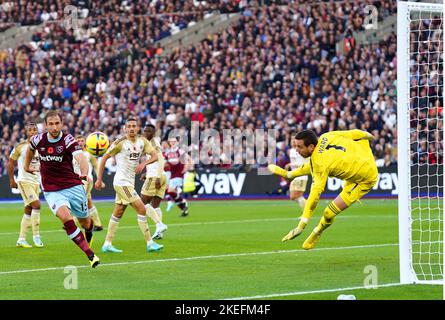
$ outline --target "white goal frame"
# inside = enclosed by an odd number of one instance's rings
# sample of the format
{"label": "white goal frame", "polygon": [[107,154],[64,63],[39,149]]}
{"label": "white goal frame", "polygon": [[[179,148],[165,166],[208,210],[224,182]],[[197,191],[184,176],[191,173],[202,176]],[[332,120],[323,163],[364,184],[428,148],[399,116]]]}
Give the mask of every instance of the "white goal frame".
{"label": "white goal frame", "polygon": [[[410,117],[409,113],[410,101],[410,68],[407,62],[410,58],[410,23],[409,19],[411,11],[434,12],[443,12],[443,4],[424,3],[414,2],[406,2],[398,1],[397,8],[397,92],[398,142],[398,164],[399,196],[398,200],[399,240],[400,284],[444,284],[444,278],[442,273],[442,280],[419,280],[414,269],[412,253],[411,206],[411,180],[409,132],[410,126]],[[442,260],[442,272],[444,263]]]}

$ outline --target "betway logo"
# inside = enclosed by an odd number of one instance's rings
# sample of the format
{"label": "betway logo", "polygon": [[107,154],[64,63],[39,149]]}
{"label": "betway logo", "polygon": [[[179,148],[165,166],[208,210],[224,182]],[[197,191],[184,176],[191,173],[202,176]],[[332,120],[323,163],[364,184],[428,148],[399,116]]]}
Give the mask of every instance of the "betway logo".
{"label": "betway logo", "polygon": [[40,156],[40,160],[43,161],[53,161],[62,162],[63,158],[63,156],[52,156],[48,155],[46,156],[38,155]]}
{"label": "betway logo", "polygon": [[[398,195],[398,186],[399,186],[397,173],[391,173],[386,172],[378,174],[378,179],[376,184],[373,188],[373,190],[390,191],[392,195]],[[328,178],[327,187],[328,191],[336,191],[343,187],[346,182],[336,178]]]}
{"label": "betway logo", "polygon": [[210,194],[214,193],[219,194],[231,194],[234,196],[239,196],[241,192],[246,175],[245,173],[239,173],[237,178],[234,173],[219,173],[217,174],[213,173],[208,174],[201,174],[198,179],[202,182],[203,186],[200,193]]}

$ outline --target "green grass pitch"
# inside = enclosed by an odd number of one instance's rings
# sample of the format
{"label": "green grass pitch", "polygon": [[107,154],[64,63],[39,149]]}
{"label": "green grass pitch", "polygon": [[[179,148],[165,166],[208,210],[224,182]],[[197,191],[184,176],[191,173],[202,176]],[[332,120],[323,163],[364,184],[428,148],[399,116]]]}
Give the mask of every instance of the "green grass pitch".
{"label": "green grass pitch", "polygon": [[[169,226],[164,239],[159,241],[166,246],[160,253],[146,253],[142,235],[137,225],[135,210],[129,208],[122,219],[113,244],[125,252],[118,254],[105,254],[100,251],[107,230],[95,233],[93,248],[103,264],[92,270],[86,257],[67,237],[59,222],[44,203],[41,214],[41,233],[45,248],[24,249],[15,247],[22,213],[22,204],[2,204],[0,211],[0,299],[176,299],[322,299],[335,300],[339,294],[354,294],[358,300],[373,299],[442,299],[443,287],[436,285],[398,285],[399,279],[397,212],[397,200],[363,200],[340,215],[332,227],[326,230],[315,250],[305,251],[300,246],[318,221],[327,201],[321,201],[306,231],[298,238],[283,244],[280,239],[296,224],[300,211],[290,200],[238,201],[195,201],[190,203],[190,216],[181,219],[177,207],[167,213],[163,202],[164,220]],[[97,206],[103,223],[107,225],[113,206],[113,202],[97,202]],[[66,266],[77,266],[77,289],[66,289],[64,285],[73,274],[64,272]],[[375,272],[378,289],[363,288],[371,276],[370,269]],[[149,230],[155,231],[152,223]],[[33,241],[30,234],[27,241]]]}

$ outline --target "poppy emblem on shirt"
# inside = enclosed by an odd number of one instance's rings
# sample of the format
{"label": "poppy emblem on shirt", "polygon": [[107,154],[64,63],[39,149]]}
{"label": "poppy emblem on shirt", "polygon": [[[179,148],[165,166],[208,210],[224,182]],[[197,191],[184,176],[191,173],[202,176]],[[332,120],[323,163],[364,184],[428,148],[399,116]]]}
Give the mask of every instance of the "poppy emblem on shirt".
{"label": "poppy emblem on shirt", "polygon": [[54,148],[53,147],[49,147],[47,151],[49,154],[53,154],[54,152]]}

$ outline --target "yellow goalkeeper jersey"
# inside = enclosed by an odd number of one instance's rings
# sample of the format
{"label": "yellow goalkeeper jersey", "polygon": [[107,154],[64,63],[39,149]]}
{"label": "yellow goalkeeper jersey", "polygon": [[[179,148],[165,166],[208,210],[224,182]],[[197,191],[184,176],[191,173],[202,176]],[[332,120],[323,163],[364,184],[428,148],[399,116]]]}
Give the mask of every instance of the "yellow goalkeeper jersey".
{"label": "yellow goalkeeper jersey", "polygon": [[324,134],[320,137],[316,146],[310,158],[310,162],[291,172],[292,177],[311,173],[312,177],[312,184],[310,193],[305,210],[314,210],[321,194],[324,190],[328,177],[335,177],[353,183],[365,183],[376,178],[376,164],[368,141],[373,139],[372,135],[367,132],[359,130],[350,130],[348,131],[335,131]]}

